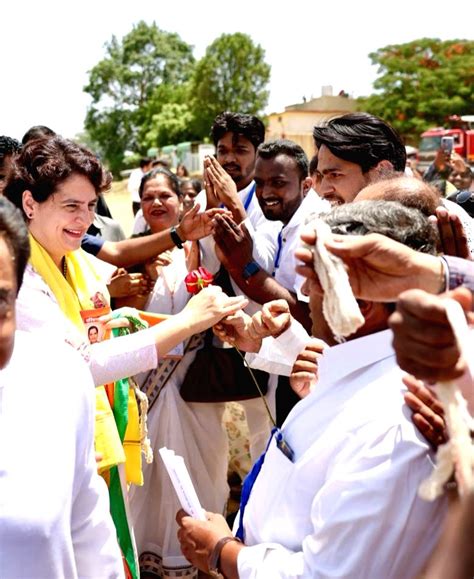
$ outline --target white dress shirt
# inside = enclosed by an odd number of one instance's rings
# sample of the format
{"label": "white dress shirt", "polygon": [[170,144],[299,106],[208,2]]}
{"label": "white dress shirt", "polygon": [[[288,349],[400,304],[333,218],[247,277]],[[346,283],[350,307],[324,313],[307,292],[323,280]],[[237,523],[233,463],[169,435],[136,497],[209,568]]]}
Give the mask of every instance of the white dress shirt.
{"label": "white dress shirt", "polygon": [[[263,245],[271,251],[271,265],[268,271],[280,285],[298,295],[298,299],[307,301],[306,296],[302,296],[300,289],[305,279],[296,273],[295,269],[298,262],[295,257],[295,251],[302,243],[300,236],[307,219],[310,215],[319,215],[330,210],[330,204],[321,198],[314,190],[310,189],[287,225],[282,226],[279,232],[275,233],[275,222],[268,222],[256,231],[255,238],[256,245]],[[273,243],[268,243],[271,238]]]}
{"label": "white dress shirt", "polygon": [[6,579],[34,578],[41,579],[109,578],[124,577],[124,570],[115,530],[109,512],[108,492],[104,480],[97,474],[93,443],[94,417],[93,385],[89,371],[79,355],[58,339],[43,340],[37,335],[17,331],[13,356],[6,368],[0,373],[0,576]]}
{"label": "white dress shirt", "polygon": [[282,428],[286,440],[295,453],[294,463],[289,461],[272,440],[260,473],[252,490],[244,517],[245,547],[238,554],[238,570],[240,579],[317,578],[326,577],[376,579],[415,577],[427,559],[436,543],[445,511],[444,499],[431,503],[422,501],[416,493],[419,485],[433,469],[431,452],[427,443],[415,429],[403,400],[402,372],[397,366],[391,344],[391,332],[385,331],[329,348],[320,363],[320,378],[315,390],[293,408]]}

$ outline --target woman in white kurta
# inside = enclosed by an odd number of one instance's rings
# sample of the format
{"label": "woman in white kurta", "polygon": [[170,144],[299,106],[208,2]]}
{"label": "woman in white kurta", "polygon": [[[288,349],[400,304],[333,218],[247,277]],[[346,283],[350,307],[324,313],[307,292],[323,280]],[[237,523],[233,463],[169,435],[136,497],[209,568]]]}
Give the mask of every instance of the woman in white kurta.
{"label": "woman in white kurta", "polygon": [[[187,403],[180,397],[179,388],[199,346],[193,338],[183,343],[185,353],[155,400],[151,399],[152,405],[148,415],[149,435],[156,461],[144,467],[144,487],[133,487],[130,494],[130,507],[142,572],[167,577],[178,572],[180,577],[193,577],[197,573],[182,556],[177,537],[176,513],[180,506],[168,475],[159,457],[158,450],[165,445],[184,458],[202,505],[206,508],[222,512],[225,506],[228,491],[227,480],[227,434],[221,423],[225,403]],[[168,314],[179,314],[191,298],[184,281],[188,271],[198,265],[197,248],[187,245],[182,249],[175,248],[167,257],[168,266],[158,266],[158,275],[153,289],[144,303],[138,304],[147,311]],[[180,198],[179,183],[174,175],[165,169],[157,169],[144,177],[140,191],[143,214],[153,233],[177,224],[180,208]],[[147,382],[148,372],[137,377],[140,386]],[[164,360],[161,364],[170,364],[169,360]]]}
{"label": "woman in white kurta", "polygon": [[[210,288],[189,302],[179,314],[155,327],[131,336],[125,336],[89,346],[80,311],[96,308],[96,297],[106,297],[106,289],[101,287],[100,279],[87,255],[80,249],[81,241],[93,219],[97,195],[107,187],[110,180],[97,159],[90,151],[60,137],[31,141],[13,164],[4,192],[6,197],[20,209],[28,225],[32,253],[22,289],[17,302],[18,326],[25,330],[41,332],[45,343],[53,343],[51,335],[67,342],[80,351],[89,365],[96,386],[151,368],[155,365],[160,356],[194,333],[202,331],[242,306],[244,302],[235,298],[227,298],[219,288]],[[110,450],[111,465],[122,463],[120,444],[115,444],[112,425],[108,430],[106,450]],[[108,402],[99,387],[96,391],[101,403]],[[96,445],[99,430],[96,421]],[[132,465],[137,469],[137,461]]]}

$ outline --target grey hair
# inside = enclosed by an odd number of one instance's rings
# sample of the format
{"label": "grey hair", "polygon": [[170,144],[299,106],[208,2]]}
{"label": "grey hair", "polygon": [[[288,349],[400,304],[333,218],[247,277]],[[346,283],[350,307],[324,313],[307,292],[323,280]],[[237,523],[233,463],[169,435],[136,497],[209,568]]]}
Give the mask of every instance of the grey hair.
{"label": "grey hair", "polygon": [[425,253],[436,254],[439,238],[437,229],[431,223],[426,216],[416,209],[407,207],[398,202],[379,200],[368,200],[338,206],[328,213],[319,217],[330,226],[332,233],[344,235],[365,235],[371,233],[376,233],[384,235],[413,249]]}

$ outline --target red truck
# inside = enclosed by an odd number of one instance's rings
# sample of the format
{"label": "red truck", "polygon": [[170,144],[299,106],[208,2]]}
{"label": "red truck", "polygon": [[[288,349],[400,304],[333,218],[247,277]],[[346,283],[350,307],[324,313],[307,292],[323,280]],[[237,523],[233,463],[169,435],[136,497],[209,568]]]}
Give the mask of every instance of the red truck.
{"label": "red truck", "polygon": [[420,172],[424,172],[434,160],[437,151],[440,147],[442,137],[446,136],[450,136],[454,138],[454,151],[466,160],[469,164],[474,165],[474,115],[468,115],[458,116],[456,115],[449,118],[449,128],[439,127],[429,129],[421,134],[421,139],[418,151],[418,160],[417,167]]}

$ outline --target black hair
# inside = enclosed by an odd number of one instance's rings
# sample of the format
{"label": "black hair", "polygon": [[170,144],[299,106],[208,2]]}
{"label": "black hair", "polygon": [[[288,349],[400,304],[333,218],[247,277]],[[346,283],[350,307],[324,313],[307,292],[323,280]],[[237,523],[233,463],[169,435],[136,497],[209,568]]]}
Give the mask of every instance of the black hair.
{"label": "black hair", "polygon": [[202,189],[202,182],[201,180],[197,178],[184,177],[179,179],[180,187],[181,187],[185,184],[190,183],[197,195]]}
{"label": "black hair", "polygon": [[314,155],[311,159],[309,165],[308,171],[310,176],[312,176],[316,173],[318,164],[318,159],[317,155]]}
{"label": "black hair", "polygon": [[0,139],[0,163],[3,157],[12,155],[20,151],[22,146],[20,142],[16,139],[1,134]]}
{"label": "black hair", "polygon": [[139,188],[139,196],[141,200],[143,192],[146,183],[160,175],[162,175],[166,177],[172,190],[175,192],[178,197],[181,197],[181,193],[180,184],[179,178],[172,172],[168,169],[164,167],[159,167],[146,173],[142,178]]}
{"label": "black hair", "polygon": [[365,173],[374,167],[381,161],[386,160],[391,163],[395,171],[404,172],[406,164],[406,150],[400,135],[393,127],[380,118],[364,112],[351,113],[332,119],[322,126],[315,126],[313,130],[313,136],[315,143],[318,148],[324,145],[337,157],[360,166],[363,173]]}
{"label": "black hair", "polygon": [[257,158],[268,159],[272,159],[280,155],[284,155],[292,158],[297,165],[300,175],[300,179],[301,181],[308,177],[308,159],[302,147],[293,141],[284,139],[278,139],[276,140],[266,142],[260,145],[257,150]]}
{"label": "black hair", "polygon": [[20,211],[9,201],[4,197],[0,196],[0,234],[5,240],[11,251],[12,256],[14,259],[17,287],[17,294],[21,286],[25,269],[30,255],[30,248],[27,228]]}
{"label": "black hair", "polygon": [[143,169],[145,167],[151,164],[152,163],[152,159],[147,157],[146,158],[142,158],[139,163],[139,167]]}
{"label": "black hair", "polygon": [[218,115],[215,119],[211,128],[211,137],[215,146],[216,146],[225,133],[230,132],[244,137],[252,143],[256,150],[260,144],[264,142],[265,136],[265,129],[264,125],[260,119],[253,115],[226,111]]}
{"label": "black hair", "polygon": [[23,135],[22,142],[23,146],[30,141],[40,138],[47,137],[55,136],[57,134],[53,130],[46,126],[42,125],[37,125],[32,127]]}

